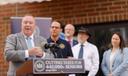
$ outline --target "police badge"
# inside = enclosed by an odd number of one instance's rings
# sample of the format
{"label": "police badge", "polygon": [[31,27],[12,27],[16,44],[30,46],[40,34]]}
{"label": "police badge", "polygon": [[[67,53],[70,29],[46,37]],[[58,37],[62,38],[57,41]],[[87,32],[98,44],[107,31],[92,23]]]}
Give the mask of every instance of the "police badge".
{"label": "police badge", "polygon": [[58,46],[62,49],[66,48],[64,47],[66,46],[62,43]]}

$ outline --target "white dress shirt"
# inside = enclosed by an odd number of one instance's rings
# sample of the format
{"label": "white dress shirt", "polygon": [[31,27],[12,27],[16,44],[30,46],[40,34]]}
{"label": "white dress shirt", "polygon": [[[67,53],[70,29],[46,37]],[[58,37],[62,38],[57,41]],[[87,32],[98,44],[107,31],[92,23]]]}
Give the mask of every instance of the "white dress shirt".
{"label": "white dress shirt", "polygon": [[[31,39],[32,47],[36,46],[34,44],[34,42],[33,33],[30,37]],[[25,50],[25,58],[28,58],[29,56],[28,50]],[[24,36],[25,40],[28,47],[27,39],[27,36],[25,34]]]}
{"label": "white dress shirt", "polygon": [[[98,71],[99,67],[99,57],[98,50],[96,46],[88,42],[86,42],[82,45],[84,45],[83,48],[84,49],[83,52],[83,57],[85,64],[85,70],[88,71],[89,71],[89,72],[88,76],[95,76]],[[73,47],[72,48],[74,58],[78,58],[79,53],[80,49],[80,45],[82,44],[79,43]]]}
{"label": "white dress shirt", "polygon": [[[31,39],[32,47],[35,47],[34,40],[34,35],[32,34],[33,35],[29,36]],[[25,50],[25,58],[28,58],[29,56],[28,50]],[[25,35],[24,35],[27,46],[28,46],[27,40],[27,36]],[[44,58],[45,56],[45,52],[42,57],[40,58]]]}

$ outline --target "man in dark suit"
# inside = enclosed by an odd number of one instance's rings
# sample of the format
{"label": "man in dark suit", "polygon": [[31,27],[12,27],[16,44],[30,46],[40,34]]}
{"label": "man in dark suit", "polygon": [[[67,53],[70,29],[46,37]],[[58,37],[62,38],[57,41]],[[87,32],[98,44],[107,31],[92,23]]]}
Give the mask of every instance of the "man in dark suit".
{"label": "man in dark suit", "polygon": [[9,35],[6,40],[4,52],[5,58],[9,63],[9,67],[8,71],[7,76],[16,76],[16,69],[27,60],[28,60],[35,57],[50,57],[50,55],[52,59],[53,55],[49,53],[46,53],[46,50],[44,48],[44,44],[47,43],[46,39],[45,39],[42,37],[34,33],[35,29],[36,26],[34,17],[31,15],[25,15],[22,20],[21,32],[19,33]]}
{"label": "man in dark suit", "polygon": [[53,21],[51,25],[50,31],[51,35],[47,40],[48,43],[53,43],[57,45],[59,47],[54,47],[50,48],[53,53],[56,59],[57,58],[66,58],[73,57],[73,54],[72,53],[70,44],[65,40],[61,39],[59,36],[62,30],[62,26],[60,22],[56,21]]}
{"label": "man in dark suit", "polygon": [[73,38],[75,31],[75,27],[71,24],[67,24],[64,29],[65,35],[65,41],[66,39],[67,43],[68,41],[71,46],[72,47],[77,44],[78,44],[77,40],[73,39]]}
{"label": "man in dark suit", "polygon": [[[77,39],[76,41],[73,37],[75,32],[75,27],[71,24],[67,24],[64,29],[65,37],[65,39],[70,45],[72,47],[77,44],[78,44]],[[67,76],[75,76],[75,74],[70,74]]]}

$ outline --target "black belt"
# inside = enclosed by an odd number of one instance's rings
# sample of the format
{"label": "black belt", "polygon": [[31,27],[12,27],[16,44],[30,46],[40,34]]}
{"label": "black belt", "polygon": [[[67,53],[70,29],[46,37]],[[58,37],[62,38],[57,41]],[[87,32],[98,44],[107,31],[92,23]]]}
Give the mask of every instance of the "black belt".
{"label": "black belt", "polygon": [[88,76],[89,72],[90,71],[85,71],[85,73],[79,73],[75,75],[77,76]]}
{"label": "black belt", "polygon": [[88,75],[89,73],[89,71],[85,71],[85,75]]}

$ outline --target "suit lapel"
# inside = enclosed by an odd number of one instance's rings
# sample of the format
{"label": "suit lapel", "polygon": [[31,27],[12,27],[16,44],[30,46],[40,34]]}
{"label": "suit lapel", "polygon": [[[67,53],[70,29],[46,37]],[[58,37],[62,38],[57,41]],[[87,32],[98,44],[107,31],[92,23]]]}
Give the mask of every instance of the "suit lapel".
{"label": "suit lapel", "polygon": [[38,37],[34,35],[34,43],[35,47],[38,46],[39,46],[39,42]]}
{"label": "suit lapel", "polygon": [[[120,51],[118,49],[114,57],[113,65],[117,65],[118,61],[117,63],[119,56],[120,58]],[[117,68],[117,66],[114,66],[113,69]]]}
{"label": "suit lapel", "polygon": [[28,49],[25,39],[22,33],[18,33],[20,34],[17,34],[21,45],[24,46],[21,48]]}
{"label": "suit lapel", "polygon": [[73,46],[77,44],[78,42],[75,40],[73,40]]}
{"label": "suit lapel", "polygon": [[109,50],[106,57],[107,57],[106,59],[107,61],[108,67],[110,70],[110,58],[111,50]]}

